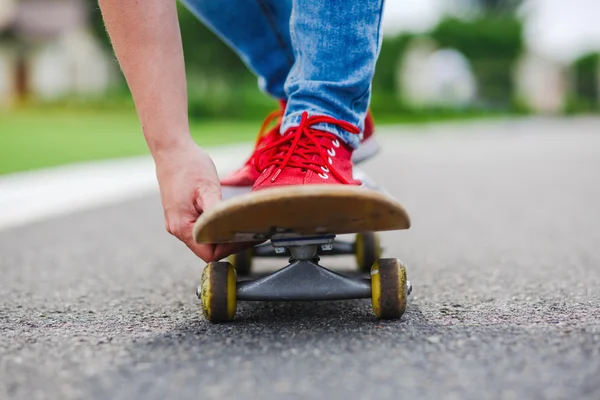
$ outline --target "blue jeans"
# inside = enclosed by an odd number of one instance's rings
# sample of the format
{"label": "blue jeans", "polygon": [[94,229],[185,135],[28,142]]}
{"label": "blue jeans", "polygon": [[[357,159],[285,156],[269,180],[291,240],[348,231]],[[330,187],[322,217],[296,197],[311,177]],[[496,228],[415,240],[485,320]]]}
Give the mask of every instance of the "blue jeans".
{"label": "blue jeans", "polygon": [[[324,115],[346,121],[357,126],[362,130],[371,95],[371,84],[381,45],[381,20],[384,0],[182,0],[188,9],[235,51],[252,72],[258,76],[260,89],[275,97],[288,101],[282,124],[281,132],[299,124],[302,113],[306,111],[310,115]],[[361,138],[348,132],[333,124],[321,124],[313,127],[336,134],[353,148],[357,148]]]}

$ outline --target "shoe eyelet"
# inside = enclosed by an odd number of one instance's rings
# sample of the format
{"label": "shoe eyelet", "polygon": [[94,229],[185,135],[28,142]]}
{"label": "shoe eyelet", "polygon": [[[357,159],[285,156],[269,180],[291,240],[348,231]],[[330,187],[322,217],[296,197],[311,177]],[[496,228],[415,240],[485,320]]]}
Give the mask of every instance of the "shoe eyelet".
{"label": "shoe eyelet", "polygon": [[321,166],[321,169],[325,172],[327,173],[330,172],[328,168],[329,167]]}
{"label": "shoe eyelet", "polygon": [[328,158],[328,162],[331,166],[332,164],[332,159],[330,158]]}
{"label": "shoe eyelet", "polygon": [[332,141],[332,144],[337,148],[341,147],[340,146],[340,144],[339,140],[335,139],[337,140]]}
{"label": "shoe eyelet", "polygon": [[332,157],[334,157],[336,154],[335,150],[333,149],[328,149],[327,153]]}
{"label": "shoe eyelet", "polygon": [[323,174],[319,173],[321,174],[318,174],[318,176],[325,180],[329,178],[330,177],[326,174],[325,173]]}

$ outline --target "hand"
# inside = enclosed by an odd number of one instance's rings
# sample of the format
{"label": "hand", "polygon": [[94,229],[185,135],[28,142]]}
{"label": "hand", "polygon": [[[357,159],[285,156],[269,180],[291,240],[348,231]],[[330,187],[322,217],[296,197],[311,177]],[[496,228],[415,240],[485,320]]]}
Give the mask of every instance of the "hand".
{"label": "hand", "polygon": [[192,232],[194,224],[200,214],[208,210],[222,200],[220,183],[214,163],[207,153],[191,140],[176,148],[155,153],[156,168],[167,231],[185,244],[199,257],[206,262],[217,261],[246,247],[251,244],[197,244],[194,240]]}

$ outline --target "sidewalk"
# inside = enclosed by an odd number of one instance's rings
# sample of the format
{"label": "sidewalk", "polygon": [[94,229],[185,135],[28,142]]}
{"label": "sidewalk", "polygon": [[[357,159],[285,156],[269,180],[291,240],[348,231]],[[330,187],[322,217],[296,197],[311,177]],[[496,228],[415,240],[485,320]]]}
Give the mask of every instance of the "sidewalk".
{"label": "sidewalk", "polygon": [[[150,194],[158,191],[153,161],[150,156],[75,164],[28,172],[24,172],[0,176],[0,231],[40,220],[117,202]],[[220,174],[225,174],[241,164],[249,154],[251,143],[208,148]]]}

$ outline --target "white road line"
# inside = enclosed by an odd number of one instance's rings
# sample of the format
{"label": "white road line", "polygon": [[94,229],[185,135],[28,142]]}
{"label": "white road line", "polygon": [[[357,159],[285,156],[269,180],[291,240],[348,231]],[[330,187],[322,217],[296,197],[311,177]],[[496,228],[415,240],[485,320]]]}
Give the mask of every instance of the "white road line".
{"label": "white road line", "polygon": [[[18,173],[0,176],[0,230],[15,227],[40,220],[117,202],[157,192],[158,190],[153,161],[149,156],[69,165],[28,172]],[[250,144],[208,148],[220,174],[224,174],[241,165],[248,155],[251,148]]]}

